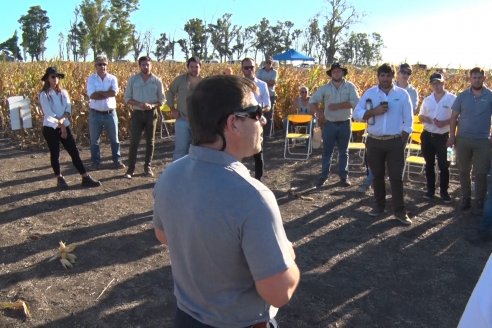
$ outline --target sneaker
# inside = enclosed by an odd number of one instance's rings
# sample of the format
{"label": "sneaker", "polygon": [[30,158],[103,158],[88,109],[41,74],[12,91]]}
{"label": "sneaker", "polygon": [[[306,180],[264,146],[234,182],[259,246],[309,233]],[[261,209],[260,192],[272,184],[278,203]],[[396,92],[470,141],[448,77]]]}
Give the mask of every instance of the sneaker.
{"label": "sneaker", "polygon": [[460,206],[460,210],[462,211],[465,211],[470,210],[471,206],[471,200],[469,198],[465,198],[464,200],[463,198]]}
{"label": "sneaker", "polygon": [[440,195],[441,198],[444,203],[448,203],[448,204],[453,202],[452,198],[450,196],[447,192],[442,192]]}
{"label": "sneaker", "polygon": [[128,179],[132,179],[132,178],[134,174],[132,171],[127,171],[124,176],[124,178]]}
{"label": "sneaker", "polygon": [[396,214],[394,215],[395,219],[396,219],[405,225],[407,225],[407,226],[412,224],[412,222],[411,220],[406,213],[402,214]]}
{"label": "sneaker", "polygon": [[347,179],[341,179],[340,182],[341,185],[345,187],[350,187],[351,185],[350,181]]}
{"label": "sneaker", "polygon": [[327,180],[328,179],[319,178],[315,185],[317,187],[315,188],[320,188],[324,186]]}
{"label": "sneaker", "polygon": [[368,214],[372,217],[377,217],[385,213],[385,210],[386,209],[377,207],[375,208]]}
{"label": "sneaker", "polygon": [[124,164],[120,161],[119,160],[118,162],[114,163],[114,169],[122,169],[126,168],[126,165]]}
{"label": "sneaker", "polygon": [[69,187],[64,178],[65,177],[57,177],[57,187],[62,190],[67,190]]}
{"label": "sneaker", "polygon": [[434,199],[434,194],[433,192],[427,191],[423,196],[425,199],[432,200]]}
{"label": "sneaker", "polygon": [[102,185],[100,181],[94,179],[89,175],[82,177],[82,186],[85,187],[98,187]]}
{"label": "sneaker", "polygon": [[154,174],[151,168],[149,167],[147,168],[145,168],[144,171],[144,175],[147,177],[154,177]]}

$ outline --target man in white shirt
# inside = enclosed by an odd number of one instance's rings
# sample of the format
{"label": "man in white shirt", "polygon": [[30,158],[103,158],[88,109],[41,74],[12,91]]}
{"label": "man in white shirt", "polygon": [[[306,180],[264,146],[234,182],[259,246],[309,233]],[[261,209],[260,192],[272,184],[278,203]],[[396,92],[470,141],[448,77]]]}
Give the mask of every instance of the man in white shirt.
{"label": "man in white shirt", "polygon": [[452,200],[448,193],[449,181],[449,169],[447,159],[447,148],[446,144],[449,137],[451,108],[456,96],[444,89],[444,76],[440,73],[435,73],[430,76],[430,84],[432,85],[433,93],[424,99],[420,111],[419,118],[424,125],[424,129],[421,135],[421,145],[422,153],[426,163],[425,167],[426,171],[427,191],[423,197],[430,199],[434,198],[436,182],[435,167],[436,156],[440,173],[440,195],[442,200],[446,203],[451,203]]}
{"label": "man in white shirt", "polygon": [[119,91],[117,78],[113,75],[107,72],[108,60],[106,56],[102,55],[97,55],[95,62],[95,66],[96,72],[88,77],[87,82],[87,94],[90,98],[89,105],[90,110],[89,117],[89,126],[92,169],[98,170],[101,162],[100,145],[100,137],[103,130],[106,130],[107,135],[111,143],[111,147],[113,164],[115,169],[121,169],[126,167],[121,161],[120,143],[118,137],[118,119],[116,111],[116,96]]}
{"label": "man in white shirt", "polygon": [[373,184],[376,207],[369,214],[374,217],[382,215],[385,211],[386,193],[384,177],[385,177],[385,168],[388,167],[388,172],[391,188],[394,217],[405,225],[411,225],[412,222],[406,213],[404,205],[402,173],[404,165],[404,150],[409,136],[412,131],[413,117],[412,108],[410,97],[405,90],[393,84],[395,71],[389,64],[383,64],[376,70],[379,84],[367,90],[360,99],[354,111],[353,118],[358,121],[368,121],[368,136],[366,144],[367,150],[367,160],[374,177]]}
{"label": "man in white shirt", "polygon": [[[250,58],[244,58],[241,63],[241,67],[244,77],[253,81],[254,81],[259,90],[258,89],[259,93],[255,94],[256,102],[262,107],[263,113],[269,112],[271,107],[270,96],[267,83],[255,77],[256,65],[254,59]],[[262,175],[263,177],[264,166],[263,151],[261,151],[254,155],[255,167],[255,178],[261,181]]]}

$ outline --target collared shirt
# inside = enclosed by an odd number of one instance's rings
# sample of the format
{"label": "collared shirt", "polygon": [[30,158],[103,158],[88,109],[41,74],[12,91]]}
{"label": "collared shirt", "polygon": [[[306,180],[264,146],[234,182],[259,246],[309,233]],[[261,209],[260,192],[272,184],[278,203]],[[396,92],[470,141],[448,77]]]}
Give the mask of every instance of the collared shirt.
{"label": "collared shirt", "polygon": [[[436,119],[440,121],[448,120],[451,116],[451,107],[456,97],[455,95],[445,90],[445,93],[441,99],[437,103],[435,98],[435,94],[433,93],[424,99],[420,110],[419,115],[427,116],[432,119]],[[450,132],[450,128],[449,124],[443,127],[439,128],[434,123],[423,122],[425,130],[432,133],[442,134]]]}
{"label": "collared shirt", "polygon": [[[124,95],[124,100],[126,104],[131,99],[139,102],[146,103],[157,103],[164,104],[165,98],[163,92],[163,86],[161,81],[158,77],[151,73],[151,75],[145,82],[142,77],[142,73],[138,73],[130,78],[127,84]],[[133,106],[133,109],[142,110],[144,109]]]}
{"label": "collared shirt", "polygon": [[259,93],[257,95],[255,92],[255,98],[259,105],[264,108],[265,107],[271,107],[270,96],[267,83],[263,81],[256,78],[254,80],[255,83],[259,89]]}
{"label": "collared shirt", "polygon": [[388,101],[388,111],[382,115],[374,116],[374,124],[368,124],[368,133],[377,136],[393,135],[400,134],[403,130],[409,134],[412,132],[413,116],[412,107],[410,97],[404,89],[393,85],[392,89],[389,91],[388,95],[376,85],[365,92],[359,101],[354,111],[354,119],[358,121],[364,121],[363,117],[366,110],[366,100],[371,99],[373,107],[377,107],[382,101]]}
{"label": "collared shirt", "polygon": [[[187,100],[188,96],[193,92],[194,87],[189,79],[188,73],[180,75],[173,80],[170,85],[167,94],[167,102],[168,106],[176,108],[179,112],[181,117],[186,118],[188,117],[187,104]],[[200,75],[198,79],[202,79]]]}
{"label": "collared shirt", "polygon": [[492,91],[484,86],[480,95],[478,96],[473,95],[470,87],[459,94],[452,106],[452,110],[459,113],[457,136],[471,138],[484,139],[489,138],[492,112]]}
{"label": "collared shirt", "polygon": [[[115,91],[115,95],[117,95],[119,91],[118,83],[117,79],[114,75],[107,73],[103,80],[96,72],[88,77],[87,82],[87,95],[90,97],[94,92],[101,91],[106,91],[111,90]],[[116,97],[109,97],[105,99],[90,99],[89,103],[89,107],[96,110],[103,111],[107,111],[112,109],[116,109]]]}
{"label": "collared shirt", "polygon": [[[345,121],[351,118],[352,114],[352,110],[357,104],[359,97],[357,90],[354,84],[344,79],[341,85],[337,88],[332,80],[327,84],[319,88],[310,98],[309,103],[312,104],[324,103],[324,116],[326,120],[334,122]],[[343,103],[341,102],[350,102],[353,107],[349,108],[336,110],[329,110],[329,104]]]}
{"label": "collared shirt", "polygon": [[290,243],[286,236],[277,202],[273,193],[259,181],[250,176],[248,169],[239,161],[226,152],[198,146],[191,145],[188,155],[172,163],[163,171],[154,188],[154,206],[153,225],[165,232],[172,263],[171,267],[174,281],[174,289],[178,307],[201,322],[214,327],[247,327],[269,319],[271,306],[262,299],[255,287],[255,282],[279,274],[295,264],[290,252]]}
{"label": "collared shirt", "polygon": [[[265,82],[266,82],[271,80],[276,81],[278,76],[278,72],[274,69],[272,67],[272,69],[268,71],[267,71],[264,67],[256,72],[256,77],[261,80]],[[275,85],[271,87],[269,85],[268,88],[270,96],[274,96],[276,95],[275,90]]]}
{"label": "collared shirt", "polygon": [[[417,89],[410,84],[408,84],[407,87],[406,87],[402,89],[406,90],[410,97],[411,101],[412,109],[415,115],[417,113],[418,99],[418,93]],[[394,85],[397,86],[398,86],[395,81]]]}
{"label": "collared shirt", "polygon": [[[43,113],[43,126],[51,127],[55,129],[58,127],[58,119],[62,118],[65,113],[71,113],[71,102],[68,93],[65,89],[61,89],[61,92],[57,93],[52,89],[49,89],[48,93],[42,91],[39,95],[39,100]],[[69,126],[70,124],[69,120],[65,118],[64,122],[64,126]]]}

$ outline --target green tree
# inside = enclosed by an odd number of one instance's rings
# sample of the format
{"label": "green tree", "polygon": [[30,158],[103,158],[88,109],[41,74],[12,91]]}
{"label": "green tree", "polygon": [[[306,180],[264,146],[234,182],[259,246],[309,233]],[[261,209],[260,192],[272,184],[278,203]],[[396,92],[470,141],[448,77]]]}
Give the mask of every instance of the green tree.
{"label": "green tree", "polygon": [[81,12],[85,27],[87,28],[88,35],[89,45],[93,52],[95,58],[102,50],[102,44],[103,40],[107,33],[106,29],[106,25],[109,19],[108,9],[104,3],[104,0],[84,0],[80,7],[80,12]]}
{"label": "green tree", "polygon": [[219,57],[221,62],[225,59],[232,59],[233,52],[231,46],[232,43],[241,29],[236,25],[232,25],[230,18],[233,14],[227,13],[217,20],[216,24],[208,24],[208,28],[207,31],[210,35],[210,41],[213,47],[212,58],[216,51]]}
{"label": "green tree", "polygon": [[[191,56],[197,56],[200,58],[207,58],[207,51],[206,47],[208,38],[207,31],[205,25],[202,20],[197,18],[194,18],[187,21],[184,27],[184,30],[188,35],[189,52],[191,52]],[[186,57],[188,58],[188,54]]]}
{"label": "green tree", "polygon": [[12,37],[1,43],[0,44],[0,51],[2,51],[5,55],[12,56],[15,60],[22,61],[23,59],[21,55],[21,50],[18,45],[18,40],[17,31],[15,31]]}
{"label": "green tree", "polygon": [[321,32],[318,36],[318,46],[322,48],[323,52],[322,55],[325,59],[325,65],[334,62],[335,56],[342,42],[342,35],[355,23],[360,19],[361,14],[358,13],[354,7],[345,0],[327,0],[329,6],[327,14],[325,15],[326,21],[322,28]]}
{"label": "green tree", "polygon": [[139,6],[139,0],[110,0],[109,19],[110,24],[107,28],[101,43],[101,49],[107,54],[108,58],[119,60],[123,58],[131,51],[133,46],[132,42],[132,38],[134,34],[135,26],[129,22],[131,13],[137,10]]}
{"label": "green tree", "polygon": [[22,32],[22,46],[30,56],[32,62],[35,58],[38,62],[42,57],[46,49],[44,45],[47,39],[47,32],[50,27],[50,21],[46,11],[39,6],[33,6],[28,10],[27,14],[22,16],[18,21],[21,25]]}
{"label": "green tree", "polygon": [[372,33],[370,36],[366,33],[354,33],[352,32],[348,40],[343,45],[340,51],[341,59],[343,62],[350,63],[354,65],[372,65],[381,61],[381,50],[384,45],[383,44],[382,37],[377,33]]}
{"label": "green tree", "polygon": [[169,53],[170,51],[174,49],[174,42],[171,42],[167,36],[166,33],[161,33],[160,37],[156,40],[155,45],[156,43],[156,52],[155,50],[156,59],[159,61],[165,60]]}

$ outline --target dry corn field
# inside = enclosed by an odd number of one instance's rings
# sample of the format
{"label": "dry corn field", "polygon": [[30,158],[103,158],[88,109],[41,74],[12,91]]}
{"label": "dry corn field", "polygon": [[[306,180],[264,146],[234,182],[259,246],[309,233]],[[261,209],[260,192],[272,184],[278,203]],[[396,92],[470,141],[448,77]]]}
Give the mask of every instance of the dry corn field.
{"label": "dry corn field", "polygon": [[[41,136],[42,112],[38,102],[38,95],[42,86],[41,77],[48,66],[55,66],[67,76],[60,83],[68,92],[72,100],[73,130],[79,142],[88,141],[88,98],[85,93],[87,77],[94,71],[93,63],[57,62],[29,63],[8,63],[2,62],[0,66],[0,127],[6,136],[16,139],[21,146],[45,144]],[[305,85],[312,91],[327,82],[326,70],[319,66],[308,69],[302,69],[281,65],[279,71],[279,80],[277,86],[277,92],[279,96],[276,114],[276,121],[279,126],[282,118],[293,110],[292,105],[293,100],[298,94],[298,86]],[[139,71],[137,63],[112,63],[107,70],[118,78],[120,89],[117,99],[120,124],[120,135],[123,140],[128,137],[130,115],[129,108],[123,103],[123,93],[129,77]],[[16,95],[22,95],[31,98],[31,108],[34,128],[19,132],[10,131],[9,112],[7,98]],[[377,82],[375,68],[359,68],[349,67],[349,74],[346,78],[357,85],[360,94]],[[153,73],[161,78],[165,86],[169,85],[174,78],[186,70],[184,63],[167,63],[155,62],[153,66]],[[433,70],[416,69],[411,79],[412,84],[419,90],[420,100],[431,92],[428,79]],[[451,74],[446,74],[446,88],[450,91],[456,93],[467,87],[466,71],[458,71]],[[202,68],[202,76],[208,76],[221,73],[226,64],[204,64]],[[235,74],[240,74],[240,65],[231,66]]]}

